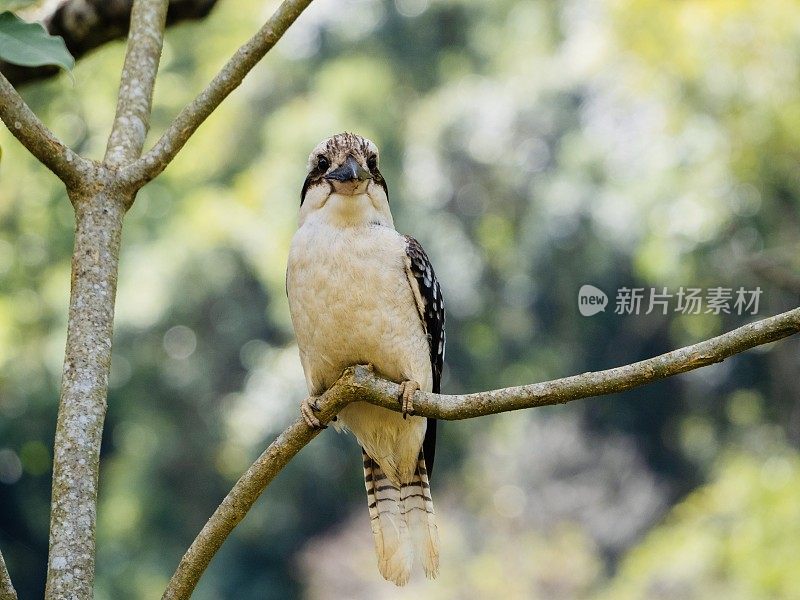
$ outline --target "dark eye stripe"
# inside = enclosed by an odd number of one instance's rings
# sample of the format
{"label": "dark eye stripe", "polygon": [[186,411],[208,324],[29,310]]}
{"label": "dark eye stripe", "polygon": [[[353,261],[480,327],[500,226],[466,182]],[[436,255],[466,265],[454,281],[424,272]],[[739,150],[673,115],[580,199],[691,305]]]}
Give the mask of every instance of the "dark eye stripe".
{"label": "dark eye stripe", "polygon": [[307,176],[304,182],[301,192],[301,200],[300,205],[302,206],[307,192],[312,183],[318,181],[330,166],[329,160],[323,155],[319,155],[317,159],[317,165]]}

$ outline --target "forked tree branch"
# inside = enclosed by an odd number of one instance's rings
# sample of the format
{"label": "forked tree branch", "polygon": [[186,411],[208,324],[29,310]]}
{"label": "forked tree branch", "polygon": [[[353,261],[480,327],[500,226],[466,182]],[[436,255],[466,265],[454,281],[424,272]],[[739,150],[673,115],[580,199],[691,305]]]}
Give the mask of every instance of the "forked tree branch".
{"label": "forked tree branch", "polygon": [[68,186],[75,186],[87,178],[95,166],[93,162],[82,157],[68,147],[47,127],[41,121],[32,111],[4,75],[0,72],[0,118],[12,134],[43,164],[61,179]]}
{"label": "forked tree branch", "polygon": [[17,595],[12,583],[11,579],[3,558],[2,552],[0,552],[0,600],[17,600]]}
{"label": "forked tree branch", "polygon": [[[546,382],[464,395],[445,395],[417,392],[414,398],[415,415],[448,420],[465,419],[514,410],[565,403],[573,400],[625,391],[668,377],[719,362],[743,351],[787,337],[800,332],[800,307],[776,316],[757,321],[711,339],[632,364],[597,372],[591,372]],[[210,518],[183,557],[161,600],[188,599],[202,574],[227,537],[243,518],[263,491],[272,480],[300,450],[318,434],[299,418],[285,430],[251,466],[235,485]],[[337,382],[320,399],[320,421],[326,423],[346,405],[354,401],[364,401],[399,412],[400,385],[374,376],[370,367],[361,365],[348,368]]]}
{"label": "forked tree branch", "polygon": [[259,31],[247,42],[237,50],[222,69],[201,93],[188,105],[180,113],[150,151],[133,163],[120,171],[120,178],[136,188],[140,187],[163,171],[185,144],[190,137],[205,120],[234,89],[240,85],[244,78],[273,46],[313,0],[285,0]]}
{"label": "forked tree branch", "polygon": [[94,596],[97,499],[100,448],[105,416],[110,368],[119,255],[123,218],[135,195],[135,190],[124,189],[115,178],[115,168],[132,160],[140,154],[149,121],[152,92],[162,46],[167,0],[134,0],[133,17],[120,87],[116,117],[109,140],[106,161],[98,170],[94,186],[84,185],[80,190],[68,186],[76,217],[75,240],[72,261],[72,279],[65,354],[54,448],[48,570],[45,592],[45,599],[90,598]]}
{"label": "forked tree branch", "polygon": [[[95,566],[95,534],[100,445],[103,431],[110,365],[119,252],[123,218],[139,187],[162,171],[201,123],[223,101],[291,25],[312,0],[286,0],[261,30],[234,56],[201,95],[181,113],[147,158],[139,159],[149,123],[153,87],[162,46],[167,0],[135,0],[116,114],[103,164],[87,160],[66,147],[33,113],[5,77],[0,72],[0,118],[31,153],[64,181],[77,214],[67,339],[54,449],[48,570],[45,597],[53,600],[70,597],[91,598],[94,590]],[[265,457],[267,464],[284,464],[316,434],[306,430]],[[0,569],[0,600],[16,597],[3,563]],[[243,479],[242,488],[263,490],[262,468],[255,468],[250,479]],[[249,505],[240,510],[241,503],[236,500],[222,508],[245,516]],[[192,584],[190,575],[178,589],[192,588],[206,566],[202,566]],[[214,556],[212,539],[211,550],[200,550],[199,555]]]}

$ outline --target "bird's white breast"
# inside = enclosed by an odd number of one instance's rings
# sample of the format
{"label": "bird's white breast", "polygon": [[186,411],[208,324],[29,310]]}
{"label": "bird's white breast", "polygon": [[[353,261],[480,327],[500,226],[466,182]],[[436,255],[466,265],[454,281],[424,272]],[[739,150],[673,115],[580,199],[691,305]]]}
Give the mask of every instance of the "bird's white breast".
{"label": "bird's white breast", "polygon": [[[318,222],[306,222],[297,231],[292,241],[287,270],[287,290],[292,318],[309,391],[313,396],[322,393],[336,381],[346,367],[355,364],[371,363],[379,374],[397,382],[413,379],[426,391],[432,390],[432,375],[428,343],[410,285],[405,272],[406,240],[392,228],[383,226],[340,227]],[[390,461],[396,465],[384,464],[384,470],[404,472],[406,463],[413,467],[425,430],[425,419],[414,417],[404,421],[399,414],[362,403],[354,403],[341,412],[340,419],[354,433],[370,455],[381,464]],[[399,446],[403,446],[403,456],[390,456]]]}
{"label": "bird's white breast", "polygon": [[332,385],[348,365],[371,362],[379,373],[395,381],[414,378],[425,389],[431,389],[429,349],[412,291],[405,273],[405,239],[392,228],[377,226],[341,228],[318,224],[309,224],[300,228],[293,239],[289,257],[287,287],[291,312],[310,392],[317,395]]}

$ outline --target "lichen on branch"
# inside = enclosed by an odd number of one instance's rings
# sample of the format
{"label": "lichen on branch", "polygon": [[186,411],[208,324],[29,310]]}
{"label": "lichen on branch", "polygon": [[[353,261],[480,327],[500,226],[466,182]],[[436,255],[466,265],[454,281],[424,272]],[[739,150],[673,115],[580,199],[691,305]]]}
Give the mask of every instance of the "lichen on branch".
{"label": "lichen on branch", "polygon": [[0,551],[0,600],[17,600],[17,595],[12,583],[11,579],[4,561],[2,553]]}

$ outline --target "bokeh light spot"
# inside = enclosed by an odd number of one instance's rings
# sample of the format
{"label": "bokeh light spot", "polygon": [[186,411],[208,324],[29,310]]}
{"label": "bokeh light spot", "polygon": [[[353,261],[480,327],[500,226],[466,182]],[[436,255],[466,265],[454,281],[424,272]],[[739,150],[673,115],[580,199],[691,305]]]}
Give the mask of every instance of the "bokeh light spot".
{"label": "bokeh light spot", "polygon": [[197,342],[195,332],[188,327],[181,325],[173,327],[166,332],[163,339],[163,345],[165,350],[170,357],[177,360],[182,360],[186,359],[192,355],[196,349]]}

